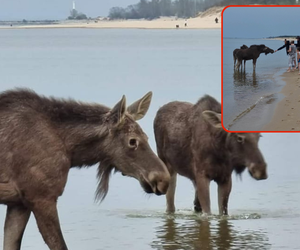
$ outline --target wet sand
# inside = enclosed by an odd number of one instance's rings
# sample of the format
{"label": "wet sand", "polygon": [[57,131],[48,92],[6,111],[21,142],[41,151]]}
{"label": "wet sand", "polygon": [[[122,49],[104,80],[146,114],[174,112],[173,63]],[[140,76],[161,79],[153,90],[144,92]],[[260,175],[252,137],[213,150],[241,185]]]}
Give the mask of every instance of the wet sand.
{"label": "wet sand", "polygon": [[273,117],[269,123],[264,127],[263,131],[300,131],[300,78],[299,71],[295,70],[294,72],[285,72],[283,75],[283,80],[287,84],[282,88],[281,93],[285,96],[278,104],[275,110]]}

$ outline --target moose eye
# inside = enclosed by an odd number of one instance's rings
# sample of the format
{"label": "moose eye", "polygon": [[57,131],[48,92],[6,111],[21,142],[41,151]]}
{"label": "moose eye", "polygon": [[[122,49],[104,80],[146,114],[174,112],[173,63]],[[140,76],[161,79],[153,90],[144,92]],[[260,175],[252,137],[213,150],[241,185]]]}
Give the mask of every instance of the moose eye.
{"label": "moose eye", "polygon": [[129,145],[132,149],[133,148],[137,149],[138,145],[138,141],[135,139],[133,138],[129,140]]}
{"label": "moose eye", "polygon": [[240,136],[239,137],[238,135],[237,140],[239,143],[244,143],[244,137]]}

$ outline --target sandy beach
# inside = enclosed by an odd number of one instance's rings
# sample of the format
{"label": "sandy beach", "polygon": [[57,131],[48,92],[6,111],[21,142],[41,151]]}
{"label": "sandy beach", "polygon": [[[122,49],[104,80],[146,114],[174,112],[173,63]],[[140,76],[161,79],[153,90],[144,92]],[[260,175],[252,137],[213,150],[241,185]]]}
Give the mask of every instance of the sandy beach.
{"label": "sandy beach", "polygon": [[221,27],[220,17],[218,17],[219,21],[220,22],[216,23],[215,22],[216,15],[210,16],[193,18],[187,19],[187,27],[185,27],[185,19],[167,18],[161,18],[149,21],[150,20],[122,20],[112,21],[100,20],[96,22],[95,21],[73,22],[62,22],[58,24],[40,25],[31,25],[7,26],[0,26],[0,29],[23,29],[46,28],[100,28],[104,29],[113,28],[120,28],[143,29],[175,29],[178,24],[180,29],[220,29]]}
{"label": "sandy beach", "polygon": [[283,100],[279,102],[276,108],[272,119],[270,123],[269,123],[264,127],[263,131],[300,131],[300,76],[297,69],[293,72],[285,72],[283,75],[283,79],[286,83],[281,92],[284,96]]}
{"label": "sandy beach", "polygon": [[[136,20],[100,20],[102,19],[95,20],[73,21],[61,21],[57,24],[35,25],[12,25],[14,26],[6,25],[0,26],[0,29],[24,29],[47,28],[98,28],[103,29],[118,28],[141,29],[176,29],[176,26],[179,26],[179,29],[221,29],[221,13],[224,7],[213,7],[204,12],[199,14],[196,18],[191,18],[187,19],[187,27],[185,27],[185,19],[173,17],[162,17],[157,19],[151,20],[140,19]],[[214,22],[216,17],[218,18],[218,23]]]}

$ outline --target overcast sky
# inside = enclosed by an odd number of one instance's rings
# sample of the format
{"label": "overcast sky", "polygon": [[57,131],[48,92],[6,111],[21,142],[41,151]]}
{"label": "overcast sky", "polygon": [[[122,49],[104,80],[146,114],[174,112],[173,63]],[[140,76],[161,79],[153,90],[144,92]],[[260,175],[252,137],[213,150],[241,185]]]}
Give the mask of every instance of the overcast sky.
{"label": "overcast sky", "polygon": [[[69,0],[0,0],[0,20],[11,20],[34,19],[63,19],[67,18],[71,10],[73,1]],[[88,17],[107,16],[110,8],[116,6],[126,7],[128,5],[137,3],[140,0],[76,0],[76,9],[81,12],[85,13]]]}
{"label": "overcast sky", "polygon": [[223,36],[229,38],[262,38],[271,36],[292,35],[300,35],[300,23],[298,18],[300,11],[300,7],[230,7],[224,10],[223,17]]}

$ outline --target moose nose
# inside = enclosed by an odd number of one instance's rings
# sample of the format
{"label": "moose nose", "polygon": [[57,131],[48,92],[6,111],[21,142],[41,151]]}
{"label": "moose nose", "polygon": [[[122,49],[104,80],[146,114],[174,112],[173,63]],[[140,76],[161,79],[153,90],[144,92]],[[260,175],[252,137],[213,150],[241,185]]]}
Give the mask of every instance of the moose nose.
{"label": "moose nose", "polygon": [[149,182],[155,194],[158,195],[166,194],[169,185],[170,177],[169,173],[165,173],[151,172],[148,177]]}
{"label": "moose nose", "polygon": [[249,171],[252,177],[257,180],[264,180],[268,178],[268,175],[266,170],[267,166],[266,164],[262,164],[262,165],[255,166],[253,165],[250,169]]}

